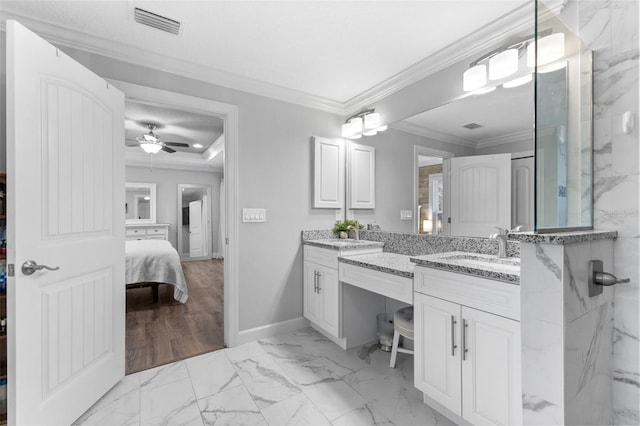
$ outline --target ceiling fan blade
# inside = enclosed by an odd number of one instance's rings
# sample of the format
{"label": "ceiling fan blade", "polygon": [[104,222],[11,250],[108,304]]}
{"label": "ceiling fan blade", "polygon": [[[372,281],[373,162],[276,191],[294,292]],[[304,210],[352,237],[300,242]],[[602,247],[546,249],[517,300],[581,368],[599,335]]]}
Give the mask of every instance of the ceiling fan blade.
{"label": "ceiling fan blade", "polygon": [[163,141],[164,144],[168,146],[183,147],[188,148],[190,145],[186,143],[171,142],[167,142]]}
{"label": "ceiling fan blade", "polygon": [[176,151],[166,146],[162,146],[162,148],[161,149],[166,152],[171,153],[175,153]]}

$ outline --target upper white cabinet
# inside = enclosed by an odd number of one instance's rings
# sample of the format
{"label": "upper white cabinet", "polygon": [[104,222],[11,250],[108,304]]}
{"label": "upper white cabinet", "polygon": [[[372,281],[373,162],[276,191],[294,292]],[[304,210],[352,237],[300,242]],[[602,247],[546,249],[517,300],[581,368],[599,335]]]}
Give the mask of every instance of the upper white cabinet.
{"label": "upper white cabinet", "polygon": [[347,187],[348,209],[375,209],[375,148],[368,146],[352,143],[348,143],[347,161],[348,165],[347,170]]}
{"label": "upper white cabinet", "polygon": [[318,208],[342,209],[344,205],[345,171],[345,154],[344,141],[340,139],[329,139],[318,137],[314,137],[314,184],[313,207]]}

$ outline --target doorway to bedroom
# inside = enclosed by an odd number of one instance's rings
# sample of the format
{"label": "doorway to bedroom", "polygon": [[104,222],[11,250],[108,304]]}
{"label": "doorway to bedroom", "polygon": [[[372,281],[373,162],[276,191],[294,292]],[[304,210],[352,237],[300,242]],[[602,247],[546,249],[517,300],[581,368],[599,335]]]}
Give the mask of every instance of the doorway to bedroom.
{"label": "doorway to bedroom", "polygon": [[[168,102],[128,97],[125,106],[126,168],[125,173],[127,182],[142,182],[155,185],[156,191],[150,202],[156,212],[154,224],[137,224],[152,229],[156,227],[166,229],[164,236],[174,253],[176,266],[171,268],[173,272],[151,282],[127,282],[126,313],[126,375],[220,349],[225,346],[224,317],[225,272],[224,243],[226,209],[224,184],[225,116],[187,106]],[[150,137],[157,138],[165,145],[155,153],[146,152],[143,145],[148,142]],[[141,239],[139,235],[129,231],[136,224],[127,223],[127,241]],[[188,294],[186,300],[175,296],[183,284]],[[159,275],[156,271],[148,276],[156,279]],[[152,268],[164,268],[156,262]],[[159,235],[153,234],[153,240],[159,239]]]}

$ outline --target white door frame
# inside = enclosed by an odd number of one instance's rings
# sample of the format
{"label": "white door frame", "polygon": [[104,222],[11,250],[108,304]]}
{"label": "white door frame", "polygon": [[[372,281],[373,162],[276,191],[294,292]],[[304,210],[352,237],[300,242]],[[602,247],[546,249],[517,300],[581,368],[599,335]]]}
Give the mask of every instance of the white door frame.
{"label": "white door frame", "polygon": [[[447,182],[444,169],[444,160],[456,156],[453,152],[446,151],[420,145],[414,145],[414,167],[413,190],[414,225],[414,233],[419,233],[419,227],[420,213],[418,209],[419,201],[418,195],[419,185],[419,156],[439,157],[443,159],[443,177],[445,186],[443,190],[445,195],[443,202],[445,206],[443,208],[447,205],[446,188],[447,190],[446,182]],[[446,231],[447,228],[445,223],[444,214],[443,215],[443,235],[448,233]]]}
{"label": "white door frame", "polygon": [[124,93],[127,99],[153,103],[157,105],[199,113],[203,113],[217,116],[224,120],[225,146],[224,169],[225,201],[225,211],[226,217],[225,228],[224,293],[224,342],[227,347],[238,346],[239,324],[239,221],[238,192],[238,107],[234,105],[125,82],[110,79],[110,82]]}
{"label": "white door frame", "polygon": [[212,190],[211,185],[203,184],[177,184],[178,206],[177,227],[181,227],[183,218],[182,209],[182,195],[183,189],[205,189],[208,200],[207,216],[202,218],[209,226],[208,232],[209,243],[207,252],[202,257],[194,258],[189,257],[185,258],[182,257],[183,253],[183,242],[180,234],[181,230],[179,228],[177,238],[178,252],[182,261],[211,259],[213,255],[213,250],[212,245],[213,241],[212,230],[212,213],[211,205],[213,201],[211,196]]}

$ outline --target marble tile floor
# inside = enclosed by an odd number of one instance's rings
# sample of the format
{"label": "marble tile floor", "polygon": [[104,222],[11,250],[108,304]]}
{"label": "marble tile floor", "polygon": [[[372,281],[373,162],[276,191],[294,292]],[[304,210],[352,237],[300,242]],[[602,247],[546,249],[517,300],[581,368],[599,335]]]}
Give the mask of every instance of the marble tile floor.
{"label": "marble tile floor", "polygon": [[370,425],[454,425],[449,420],[422,402],[422,394],[413,387],[413,359],[411,355],[399,354],[395,370],[388,367],[389,354],[369,344],[346,352],[310,327],[295,332],[190,358],[127,376],[78,420],[75,425],[270,425],[312,426],[319,425],[347,426]]}

